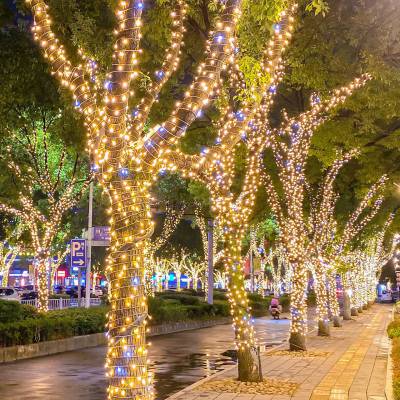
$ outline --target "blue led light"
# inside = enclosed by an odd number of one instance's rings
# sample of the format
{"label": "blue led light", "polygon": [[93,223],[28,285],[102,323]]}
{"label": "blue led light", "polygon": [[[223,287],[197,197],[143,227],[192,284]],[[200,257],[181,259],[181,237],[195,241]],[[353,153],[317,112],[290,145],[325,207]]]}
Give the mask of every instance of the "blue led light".
{"label": "blue led light", "polygon": [[217,34],[215,37],[215,41],[219,44],[223,43],[225,40],[225,36],[221,33]]}
{"label": "blue led light", "polygon": [[158,129],[158,133],[161,138],[165,138],[166,134],[167,134],[167,130],[162,126],[161,125]]}
{"label": "blue led light", "polygon": [[156,77],[160,80],[164,78],[165,74],[163,70],[159,70],[155,72]]}
{"label": "blue led light", "polygon": [[137,3],[136,1],[135,8],[141,10],[142,10],[144,6],[143,2],[142,1],[138,1]]}
{"label": "blue led light", "polygon": [[130,172],[128,168],[124,167],[120,167],[122,168],[119,168],[118,172],[118,176],[122,179],[126,179],[130,176]]}
{"label": "blue led light", "polygon": [[236,119],[240,122],[243,122],[245,118],[245,114],[241,111],[237,111],[235,114]]}
{"label": "blue led light", "polygon": [[92,163],[91,166],[91,172],[95,172],[95,173],[99,171],[100,169],[99,165],[95,163]]}

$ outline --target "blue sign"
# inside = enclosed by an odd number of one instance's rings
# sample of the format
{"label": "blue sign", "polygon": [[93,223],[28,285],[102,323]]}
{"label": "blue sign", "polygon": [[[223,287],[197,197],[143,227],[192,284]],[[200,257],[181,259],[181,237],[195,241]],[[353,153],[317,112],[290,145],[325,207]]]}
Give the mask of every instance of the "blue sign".
{"label": "blue sign", "polygon": [[110,228],[109,226],[95,226],[97,227],[93,227],[93,233],[92,240],[97,241],[111,241]]}
{"label": "blue sign", "polygon": [[71,248],[70,255],[70,263],[72,268],[77,267],[78,267],[82,268],[86,266],[86,240],[84,239],[72,239],[70,243]]}

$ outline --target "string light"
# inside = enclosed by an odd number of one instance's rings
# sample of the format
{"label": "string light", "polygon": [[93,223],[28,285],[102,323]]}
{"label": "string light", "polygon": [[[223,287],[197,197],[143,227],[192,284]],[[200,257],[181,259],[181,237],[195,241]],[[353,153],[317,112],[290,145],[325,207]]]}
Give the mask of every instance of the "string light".
{"label": "string light", "polygon": [[[23,251],[23,247],[18,242],[23,231],[23,225],[19,224],[4,241],[0,242],[0,266],[1,284],[4,288],[8,286],[9,275],[9,271],[13,264],[17,256]],[[16,239],[17,243],[15,245],[9,244]]]}
{"label": "string light", "polygon": [[53,32],[47,6],[43,0],[27,0],[34,14],[34,36],[42,47],[56,77],[73,93],[76,109],[84,114],[88,135],[88,150],[101,171],[99,179],[111,199],[110,217],[111,233],[110,255],[107,261],[107,273],[110,283],[110,297],[111,309],[108,316],[108,348],[106,366],[109,381],[108,398],[112,400],[134,399],[139,400],[153,399],[152,376],[148,369],[147,350],[145,340],[147,312],[145,289],[145,250],[146,244],[154,229],[150,211],[150,187],[159,170],[158,160],[183,136],[200,111],[219,95],[221,72],[227,68],[232,52],[232,45],[240,12],[241,0],[228,0],[221,3],[221,16],[216,23],[216,30],[210,33],[205,53],[205,58],[199,67],[193,83],[188,89],[183,100],[178,102],[165,122],[147,131],[148,117],[155,99],[178,65],[180,49],[182,43],[187,5],[181,0],[176,0],[171,15],[172,27],[171,43],[166,51],[165,60],[139,105],[132,113],[128,108],[133,94],[131,84],[139,75],[139,65],[141,29],[141,15],[146,2],[139,0],[119,0],[116,10],[117,22],[112,67],[103,85],[97,81],[95,64],[81,50],[82,64],[73,66],[65,51]]}
{"label": "string light", "polygon": [[[81,177],[77,167],[69,175],[65,167],[66,149],[62,149],[55,171],[50,171],[47,138],[47,132],[43,133],[40,138],[35,130],[32,137],[24,143],[25,160],[30,166],[23,170],[14,161],[15,156],[11,146],[7,147],[6,154],[3,158],[19,183],[21,190],[17,197],[17,204],[14,208],[5,204],[0,204],[0,211],[16,216],[30,233],[38,279],[38,311],[43,312],[48,312],[48,299],[49,295],[48,278],[50,271],[49,261],[52,255],[52,246],[59,229],[63,215],[71,208],[78,203],[89,184],[91,176],[86,179]],[[36,199],[37,187],[46,195],[48,205],[44,211]],[[67,173],[68,181],[59,178]],[[37,158],[45,160],[41,163],[37,162]]]}
{"label": "string light", "polygon": [[[314,94],[311,98],[311,109],[296,118],[289,118],[286,114],[280,127],[271,130],[270,142],[278,170],[278,177],[284,194],[280,197],[271,177],[266,172],[262,175],[268,195],[268,201],[274,213],[280,228],[280,240],[284,248],[287,259],[293,271],[292,284],[291,307],[292,320],[291,325],[290,346],[292,350],[302,350],[306,348],[305,339],[307,328],[307,312],[306,297],[309,256],[308,222],[303,209],[305,188],[307,184],[305,173],[305,168],[312,137],[315,131],[328,117],[330,111],[345,101],[355,90],[364,86],[371,77],[365,74],[348,85],[334,91],[330,97],[324,100]],[[324,308],[325,300],[320,303],[320,309]]]}

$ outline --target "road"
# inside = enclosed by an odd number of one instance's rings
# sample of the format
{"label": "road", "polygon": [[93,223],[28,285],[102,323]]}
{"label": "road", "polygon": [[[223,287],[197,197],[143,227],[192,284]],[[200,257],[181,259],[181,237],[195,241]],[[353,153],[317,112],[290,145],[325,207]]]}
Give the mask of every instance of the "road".
{"label": "road", "polygon": [[[106,396],[106,388],[107,384],[104,373],[105,346],[76,351],[0,365],[0,400],[104,400]],[[150,356],[155,378],[156,399],[161,400],[210,374],[220,370],[225,366],[233,363],[232,358],[222,354],[233,348],[232,342],[233,334],[231,325],[223,325],[215,327],[167,335],[151,338]],[[262,318],[255,321],[257,336],[260,341],[269,345],[279,344],[287,338],[289,326],[289,321],[285,319],[274,321],[267,318]]]}

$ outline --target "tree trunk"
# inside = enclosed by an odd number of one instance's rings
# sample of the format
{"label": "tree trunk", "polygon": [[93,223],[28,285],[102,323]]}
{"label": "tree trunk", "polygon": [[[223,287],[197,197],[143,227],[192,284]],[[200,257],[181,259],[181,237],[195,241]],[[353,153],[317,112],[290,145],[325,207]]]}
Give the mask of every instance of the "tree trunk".
{"label": "tree trunk", "polygon": [[329,314],[328,304],[328,300],[326,282],[326,275],[323,267],[317,260],[317,264],[315,267],[315,275],[314,273],[315,281],[315,288],[316,294],[317,306],[318,332],[318,336],[330,336]]}
{"label": "tree trunk", "polygon": [[341,327],[342,325],[340,318],[340,310],[339,303],[337,297],[337,293],[336,274],[331,272],[332,273],[328,273],[328,303],[330,312],[334,327]]}
{"label": "tree trunk", "polygon": [[343,314],[343,319],[346,320],[351,320],[351,301],[350,296],[348,292],[345,288],[344,293]]}
{"label": "tree trunk", "polygon": [[134,399],[149,400],[154,398],[152,386],[152,377],[148,370],[146,336],[148,311],[145,290],[145,251],[146,241],[152,234],[153,226],[150,216],[150,206],[148,201],[146,182],[140,180],[136,181],[125,180],[124,185],[114,181],[110,198],[112,199],[112,225],[110,255],[107,269],[110,277],[110,300],[111,306],[108,315],[108,348],[106,365],[109,382],[108,393],[108,400]]}
{"label": "tree trunk", "polygon": [[180,290],[181,292],[181,283],[180,285],[181,281],[180,283],[181,278],[181,274],[179,272],[175,272],[176,278],[176,285],[178,293]]}
{"label": "tree trunk", "polygon": [[1,286],[6,287],[8,286],[9,276],[9,271],[10,267],[6,267],[3,271]]}
{"label": "tree trunk", "polygon": [[48,257],[44,256],[39,256],[35,259],[37,260],[38,282],[38,308],[39,312],[46,313],[48,310],[48,301],[49,297],[48,282],[48,267],[47,263]]}
{"label": "tree trunk", "polygon": [[307,270],[304,265],[301,264],[293,265],[292,285],[291,302],[290,312],[291,310],[291,323],[289,343],[290,349],[292,351],[306,351],[307,318],[307,305],[306,301],[307,297],[306,293],[307,287]]}
{"label": "tree trunk", "polygon": [[244,275],[242,271],[241,256],[241,238],[229,233],[225,239],[225,265],[228,275],[228,291],[235,334],[235,341],[238,352],[238,380],[244,382],[256,382],[260,380],[259,368],[253,356],[252,352],[255,348],[254,330],[251,320],[251,311],[244,283]]}

